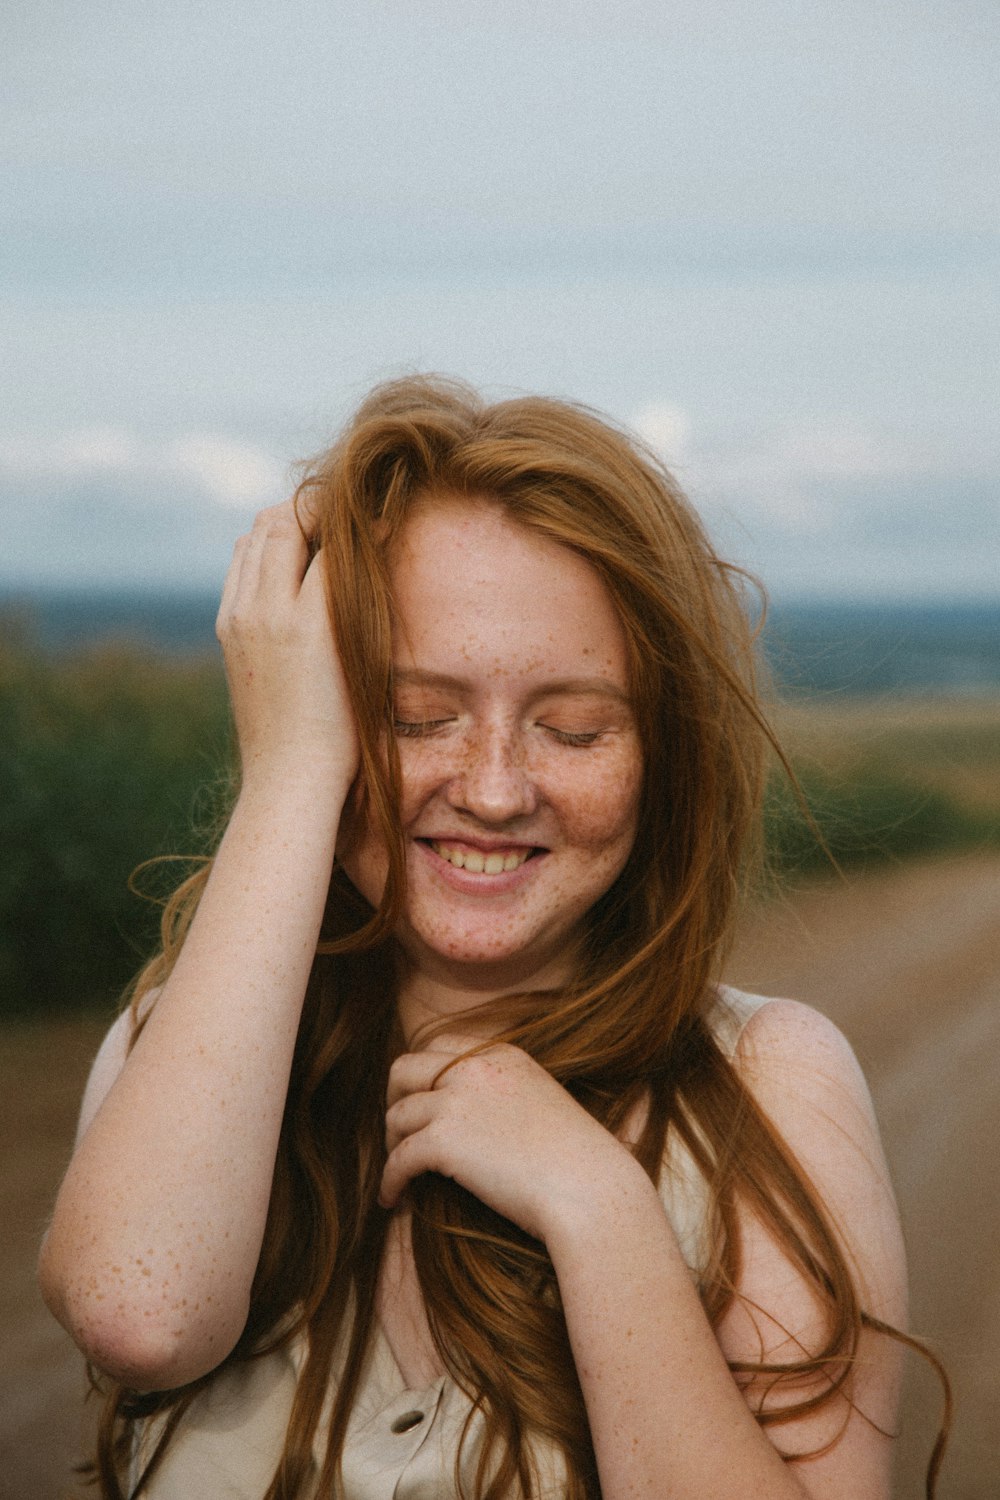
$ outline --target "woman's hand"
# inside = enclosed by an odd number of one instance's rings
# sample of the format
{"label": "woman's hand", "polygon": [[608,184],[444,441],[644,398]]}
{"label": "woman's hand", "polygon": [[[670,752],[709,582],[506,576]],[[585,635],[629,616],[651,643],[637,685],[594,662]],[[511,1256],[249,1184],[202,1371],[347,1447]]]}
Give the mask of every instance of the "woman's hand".
{"label": "woman's hand", "polygon": [[312,560],[290,504],[261,513],[250,536],[239,541],[218,618],[243,762],[243,786],[180,953],[131,1052],[118,1031],[88,1093],[86,1125],[58,1198],[40,1269],[48,1304],[90,1359],[126,1384],[141,1389],[167,1390],[208,1374],[231,1351],[244,1329],[267,1223],[275,1160],[301,1011],[328,895],[340,812],[357,763],[356,733],[327,617],[320,559]]}
{"label": "woman's hand", "polygon": [[[215,629],[223,650],[245,782],[303,774],[322,778],[330,789],[343,797],[356,775],[358,763],[357,733],[326,608],[321,555],[309,560],[309,546],[292,501],[259,512],[251,532],[237,541],[224,589]],[[307,528],[312,519],[300,502],[299,511]]]}
{"label": "woman's hand", "polygon": [[388,1086],[386,1128],[388,1155],[379,1199],[384,1207],[394,1208],[411,1179],[428,1170],[447,1175],[530,1234],[546,1242],[551,1229],[568,1216],[576,1218],[624,1176],[645,1175],[627,1149],[581,1107],[561,1085],[524,1051],[509,1044],[494,1044],[469,1056],[462,1055],[481,1044],[472,1038],[449,1035],[436,1037],[425,1050],[401,1055],[392,1065]]}

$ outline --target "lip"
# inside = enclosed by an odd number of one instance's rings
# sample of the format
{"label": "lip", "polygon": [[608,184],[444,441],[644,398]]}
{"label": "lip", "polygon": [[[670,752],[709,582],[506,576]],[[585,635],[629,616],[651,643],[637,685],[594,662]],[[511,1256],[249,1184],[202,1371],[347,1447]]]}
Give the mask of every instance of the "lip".
{"label": "lip", "polygon": [[534,878],[548,851],[543,847],[523,842],[458,838],[434,835],[433,842],[477,851],[485,855],[494,852],[519,852],[531,849],[532,855],[516,868],[491,875],[468,871],[452,864],[440,856],[433,847],[429,836],[419,836],[413,842],[418,858],[432,876],[456,892],[484,897],[515,892]]}
{"label": "lip", "polygon": [[458,848],[472,850],[487,854],[495,852],[521,852],[525,850],[546,852],[545,847],[529,841],[497,838],[493,839],[479,837],[471,838],[466,833],[454,834],[434,832],[426,835],[415,835],[416,842],[427,844],[442,844]]}

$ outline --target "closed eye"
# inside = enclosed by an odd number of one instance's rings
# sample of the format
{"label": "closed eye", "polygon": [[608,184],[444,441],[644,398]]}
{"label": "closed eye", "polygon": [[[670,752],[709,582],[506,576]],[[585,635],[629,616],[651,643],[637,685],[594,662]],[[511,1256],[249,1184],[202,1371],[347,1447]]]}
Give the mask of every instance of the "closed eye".
{"label": "closed eye", "polygon": [[601,731],[573,732],[556,728],[550,725],[543,725],[557,742],[568,746],[583,747],[593,745],[601,736]]}
{"label": "closed eye", "polygon": [[431,734],[452,722],[451,718],[413,721],[402,720],[397,718],[393,722],[394,732],[401,737],[419,737]]}

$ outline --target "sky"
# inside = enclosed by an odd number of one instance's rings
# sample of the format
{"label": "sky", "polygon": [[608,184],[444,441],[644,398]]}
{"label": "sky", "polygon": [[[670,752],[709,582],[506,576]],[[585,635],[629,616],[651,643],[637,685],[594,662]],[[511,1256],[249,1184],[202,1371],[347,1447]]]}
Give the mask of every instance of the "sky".
{"label": "sky", "polygon": [[289,493],[294,462],[319,450],[374,381],[416,369],[458,374],[497,396],[533,390],[584,401],[635,427],[665,455],[727,555],[755,570],[776,599],[1000,598],[1000,69],[1000,24],[994,0],[526,0],[163,0],[158,6],[35,0],[7,10],[0,49],[0,585],[220,586],[234,541],[259,507]]}

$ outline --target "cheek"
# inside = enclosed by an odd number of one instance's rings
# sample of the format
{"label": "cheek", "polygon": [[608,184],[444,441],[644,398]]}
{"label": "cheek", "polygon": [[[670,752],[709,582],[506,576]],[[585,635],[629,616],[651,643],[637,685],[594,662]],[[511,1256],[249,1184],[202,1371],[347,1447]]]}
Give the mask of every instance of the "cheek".
{"label": "cheek", "polygon": [[626,755],[616,758],[612,764],[582,775],[576,779],[569,818],[569,832],[574,842],[597,851],[604,848],[629,851],[635,838],[642,781],[641,765],[638,756]]}
{"label": "cheek", "polygon": [[461,755],[453,745],[444,751],[432,742],[405,741],[399,743],[399,758],[401,789],[401,818],[404,829],[427,800],[460,772],[463,764]]}
{"label": "cheek", "polygon": [[367,817],[361,798],[354,788],[342,814],[336,845],[336,856],[351,881],[372,905],[376,906],[380,903],[388,869],[388,856],[383,842]]}

